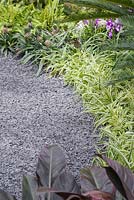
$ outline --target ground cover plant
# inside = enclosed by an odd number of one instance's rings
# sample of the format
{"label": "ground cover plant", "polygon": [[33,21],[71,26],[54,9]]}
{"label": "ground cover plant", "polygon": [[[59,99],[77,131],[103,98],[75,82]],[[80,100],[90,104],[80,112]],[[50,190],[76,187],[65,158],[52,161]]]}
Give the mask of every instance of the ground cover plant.
{"label": "ground cover plant", "polygon": [[[134,103],[133,105],[134,94],[133,90],[134,80],[122,82],[112,85],[108,82],[119,77],[130,73],[133,77],[133,70],[127,68],[125,70],[113,73],[113,69],[119,59],[117,58],[121,55],[119,51],[115,51],[102,48],[107,44],[112,44],[119,41],[122,36],[120,33],[114,33],[112,24],[115,20],[115,19],[106,18],[106,23],[111,27],[107,30],[105,25],[99,26],[99,23],[95,20],[90,20],[80,21],[77,25],[76,23],[68,24],[55,24],[56,20],[61,19],[64,15],[62,11],[63,7],[57,7],[59,4],[56,4],[57,11],[49,13],[50,4],[42,9],[37,8],[32,4],[28,5],[12,4],[5,4],[1,3],[0,6],[0,28],[1,32],[0,37],[0,45],[1,53],[9,54],[7,53],[10,52],[14,53],[14,55],[19,56],[24,64],[29,63],[38,65],[37,76],[39,76],[43,70],[49,71],[51,75],[63,75],[66,82],[74,86],[77,92],[81,95],[86,111],[91,113],[95,116],[96,122],[96,126],[100,128],[100,135],[103,146],[102,152],[103,151],[111,158],[118,161],[132,170],[134,170],[134,136],[133,132],[134,126]],[[121,29],[123,35],[127,29],[124,25],[125,29]],[[123,53],[123,55],[127,55],[128,50]],[[108,17],[108,13],[101,13]],[[117,14],[112,13],[112,16],[118,16]],[[132,57],[132,53],[128,55]],[[50,14],[51,17],[46,17]],[[120,28],[117,25],[116,28]]]}
{"label": "ground cover plant", "polygon": [[[68,55],[68,59],[66,55],[63,55],[62,60],[56,62],[52,64],[54,71],[60,70],[65,72],[64,77],[66,82],[74,86],[76,90],[81,96],[85,106],[86,111],[94,114],[97,128],[101,126],[100,130],[102,138],[102,142],[105,147],[104,151],[106,151],[108,156],[123,163],[126,166],[134,170],[134,164],[133,144],[134,140],[133,129],[133,107],[132,103],[133,95],[133,81],[122,84],[116,84],[116,86],[109,85],[108,87],[107,82],[111,79],[112,73],[112,66],[114,65],[116,56],[115,53],[109,55],[109,53],[107,52],[94,55],[88,51],[78,51],[72,55]],[[106,136],[109,139],[106,143]],[[67,60],[64,62],[65,58]]]}
{"label": "ground cover plant", "polygon": [[[67,171],[66,167],[66,163],[65,156],[62,151],[60,147],[56,145],[51,145],[49,146],[45,146],[39,156],[36,171],[36,176],[32,176],[28,175],[23,177],[22,190],[22,200],[63,200],[61,199],[68,200],[126,200],[133,200],[134,196],[134,187],[133,189],[134,181],[134,174],[128,169],[122,166],[118,163],[102,155],[98,155],[105,161],[106,165],[102,167],[94,166],[91,167],[87,166],[81,170],[81,180],[79,185],[71,173]],[[5,200],[15,200],[16,198],[9,194],[4,191],[0,190],[0,199]]]}

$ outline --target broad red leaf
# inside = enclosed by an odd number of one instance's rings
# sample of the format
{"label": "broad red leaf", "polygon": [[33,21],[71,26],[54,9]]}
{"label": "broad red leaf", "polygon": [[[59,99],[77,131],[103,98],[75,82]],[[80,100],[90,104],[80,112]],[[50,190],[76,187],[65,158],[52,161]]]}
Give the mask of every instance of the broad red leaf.
{"label": "broad red leaf", "polygon": [[66,192],[56,192],[56,194],[57,194],[63,198],[65,200],[93,200],[90,196],[86,196],[78,194]]}
{"label": "broad red leaf", "polygon": [[96,191],[91,191],[84,194],[84,196],[85,196],[89,197],[88,196],[92,198],[92,200],[114,200],[114,198],[112,194],[106,192]]}
{"label": "broad red leaf", "polygon": [[91,200],[93,199],[89,196],[86,196],[75,193],[68,192],[60,191],[53,189],[46,188],[42,187],[40,187],[37,191],[38,194],[41,195],[39,194],[44,194],[50,192],[51,193],[55,193],[61,197],[65,200],[69,199],[70,200]]}
{"label": "broad red leaf", "polygon": [[88,167],[81,170],[81,181],[82,193],[84,193],[94,190],[99,190],[104,192],[113,193],[113,185],[111,181],[110,181],[108,176],[107,175],[107,174],[104,168],[93,166],[95,167]]}
{"label": "broad red leaf", "polygon": [[41,153],[40,154],[38,160],[37,168],[36,173],[38,177],[41,184],[42,185],[46,187],[48,187],[52,186],[52,185],[58,175],[63,172],[66,166],[65,156],[64,155],[61,149],[56,145],[52,145],[50,146],[45,146]]}
{"label": "broad red leaf", "polygon": [[110,167],[105,167],[105,169],[109,177],[109,178],[113,183],[117,189],[119,191],[120,191],[121,194],[127,199],[126,193],[123,187],[122,183],[120,179],[113,169]]}
{"label": "broad red leaf", "polygon": [[80,194],[81,192],[80,188],[76,181],[74,177],[71,173],[67,172],[64,172],[58,176],[55,180],[52,186],[52,188],[55,188],[57,190],[69,192]]}
{"label": "broad red leaf", "polygon": [[106,167],[106,171],[109,177],[113,183],[122,195],[128,200],[134,200],[134,174],[128,169],[124,167],[115,161],[111,160],[104,156],[100,156],[108,165],[110,167]]}

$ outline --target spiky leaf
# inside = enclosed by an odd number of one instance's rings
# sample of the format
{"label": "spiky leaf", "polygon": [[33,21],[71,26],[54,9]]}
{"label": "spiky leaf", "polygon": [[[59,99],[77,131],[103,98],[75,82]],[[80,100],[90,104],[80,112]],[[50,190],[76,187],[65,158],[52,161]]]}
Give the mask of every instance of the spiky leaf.
{"label": "spiky leaf", "polygon": [[132,28],[133,30],[134,24],[134,15],[125,15],[127,16],[123,16],[119,18],[123,25],[124,25],[128,28]]}

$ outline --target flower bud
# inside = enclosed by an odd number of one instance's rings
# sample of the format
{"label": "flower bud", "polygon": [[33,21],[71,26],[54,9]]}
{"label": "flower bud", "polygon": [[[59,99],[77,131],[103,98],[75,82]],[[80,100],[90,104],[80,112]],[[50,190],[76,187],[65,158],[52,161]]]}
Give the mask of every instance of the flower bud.
{"label": "flower bud", "polygon": [[42,37],[38,35],[37,37],[37,41],[40,42],[42,41]]}
{"label": "flower bud", "polygon": [[51,41],[50,40],[46,40],[44,44],[47,46],[45,47],[50,47],[51,45]]}
{"label": "flower bud", "polygon": [[8,33],[9,31],[9,29],[8,28],[4,26],[2,30],[2,33]]}

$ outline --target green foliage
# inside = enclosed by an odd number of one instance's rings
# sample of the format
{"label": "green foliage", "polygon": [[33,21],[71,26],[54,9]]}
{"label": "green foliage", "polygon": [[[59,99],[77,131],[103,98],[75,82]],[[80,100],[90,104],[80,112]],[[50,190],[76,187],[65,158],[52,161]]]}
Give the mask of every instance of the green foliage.
{"label": "green foliage", "polygon": [[45,7],[43,15],[44,14],[48,17],[46,18],[47,20],[47,25],[49,25],[49,26],[53,24],[54,20],[58,18],[58,16],[62,16],[62,11],[64,10],[60,9],[59,8],[59,0],[55,0],[51,1],[53,0],[48,0],[48,2]]}
{"label": "green foliage", "polygon": [[28,23],[30,21],[31,21],[34,27],[47,28],[51,28],[51,27],[58,19],[62,19],[63,17],[63,10],[62,5],[59,5],[59,0],[56,0],[52,1],[48,1],[48,2],[44,8],[40,10],[35,8],[36,7],[32,4],[22,6],[19,4],[9,4],[3,5],[5,4],[0,3],[0,14],[1,12],[0,19],[0,30],[5,24],[11,26],[13,30],[18,31],[16,32],[21,32]]}
{"label": "green foliage", "polygon": [[[95,117],[95,122],[101,133],[100,135],[102,141],[100,146],[104,146],[104,151],[107,155],[113,159],[117,160],[124,165],[133,170],[134,170],[134,153],[133,147],[134,141],[133,132],[134,128],[133,123],[134,119],[133,104],[134,93],[133,92],[133,81],[128,82],[124,83],[118,83],[114,86],[108,86],[107,84],[113,75],[113,67],[116,62],[117,56],[116,52],[105,51],[101,53],[93,39],[95,39],[95,41],[100,40],[101,45],[100,34],[97,33],[95,37],[95,34],[88,42],[86,41],[82,46],[83,49],[77,49],[74,51],[73,49],[69,49],[67,45],[63,50],[62,57],[60,52],[56,55],[56,59],[52,59],[49,65],[47,70],[52,69],[52,75],[59,73],[60,74],[64,74],[64,78],[67,83],[73,85],[77,92],[81,97],[85,106],[85,111],[92,113]],[[103,41],[105,39],[102,37]]]}
{"label": "green foliage", "polygon": [[[36,64],[38,67],[37,76],[39,76],[44,67],[47,67],[51,62],[55,60],[57,52],[61,52],[63,47],[67,41],[67,36],[69,35],[65,32],[60,32],[56,29],[53,29],[52,32],[46,31],[41,30],[34,33],[32,31],[30,32],[25,33],[25,35],[19,34],[21,33],[16,33],[13,38],[17,40],[16,41],[15,47],[17,55],[22,57],[22,60],[23,64],[29,63],[30,62],[32,64]],[[53,33],[56,32],[55,34]]]}
{"label": "green foliage", "polygon": [[[20,6],[19,4],[14,4],[16,5],[11,4],[3,5],[5,4],[0,4],[0,12],[2,13],[0,16],[0,43],[1,53],[5,53],[7,56],[8,52],[17,53],[17,55],[26,56],[23,58],[25,58],[29,56],[31,57],[27,58],[27,63],[30,59],[31,58],[35,58],[37,62],[41,57],[45,57],[51,51],[48,46],[49,45],[44,42],[53,37],[52,42],[52,43],[56,41],[53,41],[55,36],[54,35],[58,32],[58,28],[55,26],[53,26],[54,20],[57,20],[59,16],[62,17],[62,8],[58,6],[58,1],[56,0],[54,1],[49,1],[45,8],[41,10],[36,9],[33,4],[24,6]],[[40,71],[46,61],[42,60],[40,66],[39,64]],[[50,33],[49,31],[43,31],[44,27],[50,29]],[[55,46],[53,43],[51,50]],[[51,11],[50,13],[50,9],[51,7]],[[40,50],[40,52],[38,51],[36,50]],[[38,74],[40,73],[39,71]]]}
{"label": "green foliage", "polygon": [[10,33],[2,33],[0,36],[0,50],[1,54],[9,55],[8,54],[9,51],[13,53],[14,53],[14,46],[15,40],[13,39],[13,35]]}
{"label": "green foliage", "polygon": [[38,8],[40,9],[45,7],[46,3],[47,5],[48,0],[0,0],[1,3],[6,4],[14,4],[18,3],[22,6],[26,5],[33,4]]}
{"label": "green foliage", "polygon": [[[84,200],[114,200],[112,199],[118,200],[122,200],[124,199],[129,200],[133,200],[134,196],[134,190],[133,186],[134,182],[134,174],[128,169],[122,166],[118,163],[102,155],[98,155],[107,165],[103,167],[92,166],[94,167],[87,167],[81,170],[81,189],[72,174],[66,171],[66,163],[65,156],[60,148],[56,145],[52,145],[50,146],[46,146],[39,155],[36,172],[36,177],[30,176],[23,176],[22,193],[22,200],[37,200],[41,199],[52,200],[52,199],[56,200],[60,200],[64,199],[65,200],[70,199],[75,200],[79,199]],[[0,199],[5,200],[15,200],[15,198],[9,194],[1,190],[0,191]]]}
{"label": "green foliage", "polygon": [[[117,1],[101,0],[77,0],[79,1],[71,0],[63,0],[64,3],[65,1],[65,5],[68,5],[68,2],[72,4],[75,4],[80,6],[85,9],[85,7],[87,12],[89,9],[89,13],[84,12],[82,18],[80,17],[82,16],[78,14],[80,13],[76,13],[75,21],[77,17],[77,20],[88,19],[101,17],[102,18],[114,17],[116,16],[117,17],[131,14],[128,8],[131,6],[131,4],[129,4],[129,1],[125,1],[127,5],[121,4],[121,1],[119,4],[118,0]],[[71,14],[69,17],[70,21],[72,18]],[[134,4],[132,4],[133,7],[134,5]],[[84,16],[85,13],[85,18]],[[98,14],[97,12],[98,10]],[[91,9],[92,8],[94,9]]]}
{"label": "green foliage", "polygon": [[[67,21],[78,20],[96,18],[104,18],[119,17],[120,20],[124,27],[120,39],[115,42],[112,44],[110,43],[107,47],[107,49],[115,49],[116,51],[121,50],[123,51],[128,50],[133,51],[134,49],[134,41],[133,37],[134,29],[134,1],[132,0],[121,0],[123,1],[115,0],[79,0],[77,1],[73,0],[69,0],[63,2],[67,2],[72,3],[74,4],[82,6],[80,7],[85,7],[89,9],[89,13],[85,12],[84,14],[80,14],[78,13],[70,15]],[[125,57],[124,58],[122,62],[123,70],[124,70],[130,66],[130,61],[131,63],[131,69],[133,64],[134,67],[133,60],[132,58],[131,60],[131,52],[129,52],[129,59]],[[119,81],[129,80],[133,78],[133,74],[129,75],[129,78],[124,76],[124,77],[121,76],[117,79],[119,79]],[[122,53],[120,54],[119,55],[119,59],[115,65],[116,69],[119,68],[120,70],[121,66],[120,61],[122,57]],[[111,82],[114,83],[118,81],[116,80]],[[90,10],[93,6],[94,10]]]}

